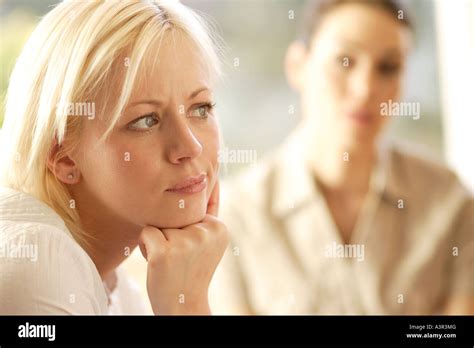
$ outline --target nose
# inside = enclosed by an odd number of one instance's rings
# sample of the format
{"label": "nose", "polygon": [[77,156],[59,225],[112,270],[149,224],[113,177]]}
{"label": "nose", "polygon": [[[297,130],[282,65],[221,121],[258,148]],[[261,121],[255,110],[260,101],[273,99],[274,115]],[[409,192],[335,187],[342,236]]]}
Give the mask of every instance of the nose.
{"label": "nose", "polygon": [[371,100],[374,96],[377,88],[376,83],[376,75],[371,67],[372,66],[362,66],[354,70],[351,77],[350,82],[350,90],[353,97],[357,100],[359,104],[364,104]]}
{"label": "nose", "polygon": [[168,134],[167,140],[168,143],[166,152],[169,161],[174,164],[179,164],[185,161],[198,157],[202,152],[202,146],[198,139],[193,132],[187,123],[187,119],[181,114],[177,115],[173,115]]}

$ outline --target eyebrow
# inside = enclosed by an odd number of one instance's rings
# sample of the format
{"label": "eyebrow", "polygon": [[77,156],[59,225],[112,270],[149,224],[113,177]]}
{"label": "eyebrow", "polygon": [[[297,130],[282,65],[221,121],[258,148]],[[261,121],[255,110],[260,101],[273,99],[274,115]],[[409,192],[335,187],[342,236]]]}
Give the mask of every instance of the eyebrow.
{"label": "eyebrow", "polygon": [[[145,100],[141,100],[130,103],[128,107],[131,107],[140,104],[150,104],[159,106],[162,105],[162,101],[161,101],[157,99],[143,99]],[[193,92],[189,95],[188,99],[190,99],[194,98],[202,92],[210,89],[207,87],[202,87]]]}
{"label": "eyebrow", "polygon": [[338,44],[341,45],[349,46],[355,49],[359,50],[363,50],[364,48],[364,44],[359,42],[349,40],[341,38],[338,38]]}
{"label": "eyebrow", "polygon": [[199,94],[204,91],[209,90],[209,88],[207,87],[204,87],[200,88],[189,95],[188,99],[191,99],[195,97]]}
{"label": "eyebrow", "polygon": [[[356,41],[353,41],[345,39],[339,39],[340,43],[339,45],[344,45],[351,46],[352,48],[360,51],[365,49],[364,44]],[[392,56],[398,56],[396,57],[402,56],[402,52],[397,48],[395,47],[391,47],[384,50],[383,57]]]}

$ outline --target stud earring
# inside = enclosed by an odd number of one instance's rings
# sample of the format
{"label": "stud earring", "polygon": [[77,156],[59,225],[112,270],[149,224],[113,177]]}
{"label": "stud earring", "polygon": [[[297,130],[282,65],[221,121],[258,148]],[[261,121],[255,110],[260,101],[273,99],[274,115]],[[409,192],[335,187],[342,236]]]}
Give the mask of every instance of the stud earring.
{"label": "stud earring", "polygon": [[68,174],[67,178],[69,179],[73,179],[74,175],[71,173],[69,174]]}

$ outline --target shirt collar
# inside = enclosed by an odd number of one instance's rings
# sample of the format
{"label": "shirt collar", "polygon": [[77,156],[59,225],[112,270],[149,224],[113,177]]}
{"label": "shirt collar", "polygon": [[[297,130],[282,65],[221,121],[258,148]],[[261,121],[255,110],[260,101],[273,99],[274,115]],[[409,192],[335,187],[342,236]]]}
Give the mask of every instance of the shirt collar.
{"label": "shirt collar", "polygon": [[0,187],[0,220],[14,221],[32,223],[40,223],[53,226],[69,233],[61,217],[50,207],[30,194],[7,187]]}
{"label": "shirt collar", "polygon": [[[272,208],[272,212],[279,217],[285,217],[297,211],[303,210],[308,207],[314,202],[323,198],[312,175],[304,154],[304,144],[300,130],[295,130],[287,139],[276,154],[276,167],[273,191]],[[382,200],[390,204],[397,204],[398,199],[406,197],[406,192],[394,167],[394,153],[392,149],[392,143],[384,139],[378,144],[377,151],[377,160],[372,172],[370,182],[370,190],[381,196]]]}
{"label": "shirt collar", "polygon": [[277,216],[283,217],[297,210],[303,209],[316,199],[320,197],[314,184],[310,169],[305,159],[304,144],[301,140],[301,135],[300,131],[294,131],[287,139],[276,153],[276,167],[273,191],[272,209],[273,213]]}

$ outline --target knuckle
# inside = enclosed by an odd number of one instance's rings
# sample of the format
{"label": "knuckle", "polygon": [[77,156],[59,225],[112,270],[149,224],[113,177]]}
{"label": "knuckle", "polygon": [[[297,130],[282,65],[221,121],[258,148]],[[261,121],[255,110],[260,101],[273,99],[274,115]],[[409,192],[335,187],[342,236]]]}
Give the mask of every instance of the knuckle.
{"label": "knuckle", "polygon": [[199,243],[204,243],[208,242],[209,238],[209,232],[206,228],[202,227],[200,227],[199,233],[196,234],[196,237]]}
{"label": "knuckle", "polygon": [[161,250],[157,252],[152,253],[154,254],[149,255],[148,261],[148,265],[151,267],[158,267],[162,265],[166,260],[168,255],[168,252],[164,250]]}
{"label": "knuckle", "polygon": [[197,225],[193,226],[193,230],[191,235],[193,240],[197,243],[203,243],[207,241],[209,232],[208,231],[204,224],[195,224]]}
{"label": "knuckle", "polygon": [[160,267],[164,262],[166,260],[166,256],[162,253],[156,253],[152,255],[148,259],[148,266],[154,268]]}
{"label": "knuckle", "polygon": [[175,255],[180,253],[180,251],[188,252],[194,248],[194,244],[195,244],[192,238],[182,238],[179,242],[179,247],[173,249]]}
{"label": "knuckle", "polygon": [[229,244],[230,240],[230,235],[227,229],[225,228],[223,228],[220,232],[218,237],[219,241],[222,245],[226,246]]}

